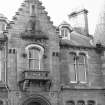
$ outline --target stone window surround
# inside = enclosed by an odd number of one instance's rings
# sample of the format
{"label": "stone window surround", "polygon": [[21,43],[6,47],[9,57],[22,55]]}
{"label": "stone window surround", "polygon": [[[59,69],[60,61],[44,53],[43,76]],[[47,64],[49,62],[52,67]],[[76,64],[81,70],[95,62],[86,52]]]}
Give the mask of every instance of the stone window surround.
{"label": "stone window surround", "polygon": [[[70,33],[71,32],[68,26],[61,26],[60,29],[59,29],[60,31],[59,34],[60,34],[60,36],[62,37],[62,39],[67,39],[67,40],[70,40]],[[64,35],[62,36],[61,30],[64,30]],[[66,31],[69,32],[67,36],[65,34]],[[68,30],[68,31],[67,30]]]}
{"label": "stone window surround", "polygon": [[[31,44],[29,45],[25,48],[25,49],[28,56],[27,55],[28,61],[29,64],[29,58],[30,60],[29,55],[29,49],[33,47],[39,49],[39,54],[40,52],[39,56],[39,60],[42,60],[41,59],[44,53],[44,48],[41,46],[37,44]],[[42,62],[39,61],[39,66],[38,70],[40,70],[41,69],[40,64]]]}
{"label": "stone window surround", "polygon": [[[86,56],[86,60],[84,64],[88,65],[88,60],[87,60],[90,57],[88,56],[88,52],[87,51],[75,51],[73,50],[68,53],[70,54],[72,52],[72,53],[75,53],[77,57],[79,56],[80,53],[84,54]],[[85,69],[85,79],[86,79],[86,82],[83,81],[79,81],[80,83],[85,84],[87,83],[87,68]],[[76,71],[76,81],[70,81],[70,83],[78,83],[77,75],[78,75]],[[75,62],[76,63],[76,62]],[[76,65],[76,64],[75,65]]]}
{"label": "stone window surround", "polygon": [[[83,102],[84,104],[82,105],[89,105],[89,102],[93,102],[93,105],[96,105],[96,102],[93,100],[86,100],[88,101],[82,100],[76,100],[78,101],[73,100],[69,100],[68,102],[67,100],[65,105],[69,105],[69,103],[69,102],[73,104],[70,104],[71,105],[79,105],[78,102]],[[91,105],[92,105],[92,104],[91,103]]]}

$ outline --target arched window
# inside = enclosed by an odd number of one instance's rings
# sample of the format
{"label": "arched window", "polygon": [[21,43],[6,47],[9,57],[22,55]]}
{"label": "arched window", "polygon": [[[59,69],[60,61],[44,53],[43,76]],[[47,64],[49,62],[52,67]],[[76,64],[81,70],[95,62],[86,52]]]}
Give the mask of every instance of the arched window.
{"label": "arched window", "polygon": [[77,102],[77,105],[85,105],[85,102],[82,100],[81,100]]}
{"label": "arched window", "polygon": [[86,105],[95,105],[95,101],[91,100],[90,99],[87,103],[89,104]]}
{"label": "arched window", "polygon": [[78,56],[79,56],[78,59],[78,79],[80,80],[77,80],[81,82],[79,83],[86,83],[86,55],[87,54],[83,53],[80,52]]}
{"label": "arched window", "polygon": [[76,63],[76,53],[74,52],[70,52],[69,55],[69,70],[70,74],[69,72],[70,76],[70,82],[72,83],[76,83],[77,82],[77,78],[76,65],[77,61]]}
{"label": "arched window", "polygon": [[87,57],[85,53],[86,52],[80,52],[76,51],[78,52],[70,52],[69,54],[69,58],[68,56],[69,60],[69,71],[70,77],[69,75],[70,79],[70,82],[73,83],[87,83]]}
{"label": "arched window", "polygon": [[29,67],[30,70],[40,70],[41,68],[41,59],[44,52],[44,50],[41,46],[33,44],[31,45],[30,45],[27,47],[26,48],[28,56],[26,57],[28,57]]}
{"label": "arched window", "polygon": [[68,102],[67,100],[66,105],[75,105],[75,102],[71,100],[69,101]]}

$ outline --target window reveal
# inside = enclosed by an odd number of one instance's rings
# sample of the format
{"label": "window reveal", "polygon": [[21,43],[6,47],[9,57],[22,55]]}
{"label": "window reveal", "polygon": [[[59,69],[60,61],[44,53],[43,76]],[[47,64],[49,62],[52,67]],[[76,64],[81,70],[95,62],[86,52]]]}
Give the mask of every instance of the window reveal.
{"label": "window reveal", "polygon": [[68,28],[61,28],[60,32],[60,36],[61,35],[63,39],[70,39],[70,32]]}
{"label": "window reveal", "polygon": [[86,55],[83,53],[79,53],[78,62],[78,81],[82,82],[80,83],[85,83],[86,81]]}
{"label": "window reveal", "polygon": [[70,81],[73,83],[77,82],[77,78],[76,69],[76,53],[71,52],[69,55],[69,61],[70,59],[69,63],[70,62],[69,66],[70,76]]}
{"label": "window reveal", "polygon": [[34,48],[30,48],[29,51],[29,59],[28,57],[29,61],[29,67],[31,70],[36,69],[40,69],[40,50],[37,49],[33,47]]}
{"label": "window reveal", "polygon": [[29,64],[28,68],[29,66],[29,70],[40,70],[41,68],[41,59],[43,55],[44,51],[44,50],[41,46],[33,44],[31,46],[30,44],[27,48],[26,46],[27,55],[28,53],[27,59],[28,57],[28,66]]}
{"label": "window reveal", "polygon": [[86,105],[95,105],[95,101],[91,100],[90,99],[87,103],[89,104]]}
{"label": "window reveal", "polygon": [[80,83],[86,83],[86,58],[87,60],[85,53],[80,53],[78,54],[74,52],[70,52],[69,57],[69,64],[70,78],[70,82],[73,83],[79,82]]}
{"label": "window reveal", "polygon": [[75,105],[75,102],[71,100],[72,101],[68,101],[67,100],[66,105]]}
{"label": "window reveal", "polygon": [[85,102],[83,101],[79,101],[78,100],[77,105],[85,105]]}

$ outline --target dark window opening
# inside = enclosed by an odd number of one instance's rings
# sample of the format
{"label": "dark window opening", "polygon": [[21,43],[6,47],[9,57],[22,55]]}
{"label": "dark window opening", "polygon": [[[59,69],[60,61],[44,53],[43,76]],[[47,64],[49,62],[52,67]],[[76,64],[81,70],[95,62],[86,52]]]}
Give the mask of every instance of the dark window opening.
{"label": "dark window opening", "polygon": [[85,102],[81,100],[82,101],[78,101],[77,104],[78,105],[85,105]]}
{"label": "dark window opening", "polygon": [[66,105],[75,105],[75,102],[71,100],[72,101],[68,101],[67,100]]}

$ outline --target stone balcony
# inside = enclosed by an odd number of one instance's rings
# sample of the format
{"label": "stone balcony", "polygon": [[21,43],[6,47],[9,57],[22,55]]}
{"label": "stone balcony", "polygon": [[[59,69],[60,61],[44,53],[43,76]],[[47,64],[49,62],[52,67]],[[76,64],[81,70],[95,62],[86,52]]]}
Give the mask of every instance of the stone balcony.
{"label": "stone balcony", "polygon": [[28,71],[23,71],[21,75],[21,78],[19,82],[20,87],[23,91],[29,89],[32,85],[32,84],[36,86],[37,84],[38,88],[47,88],[47,90],[49,90],[51,86],[51,79],[49,75],[49,71],[46,71],[42,70],[44,71],[38,70],[37,71],[31,70],[26,70]]}

